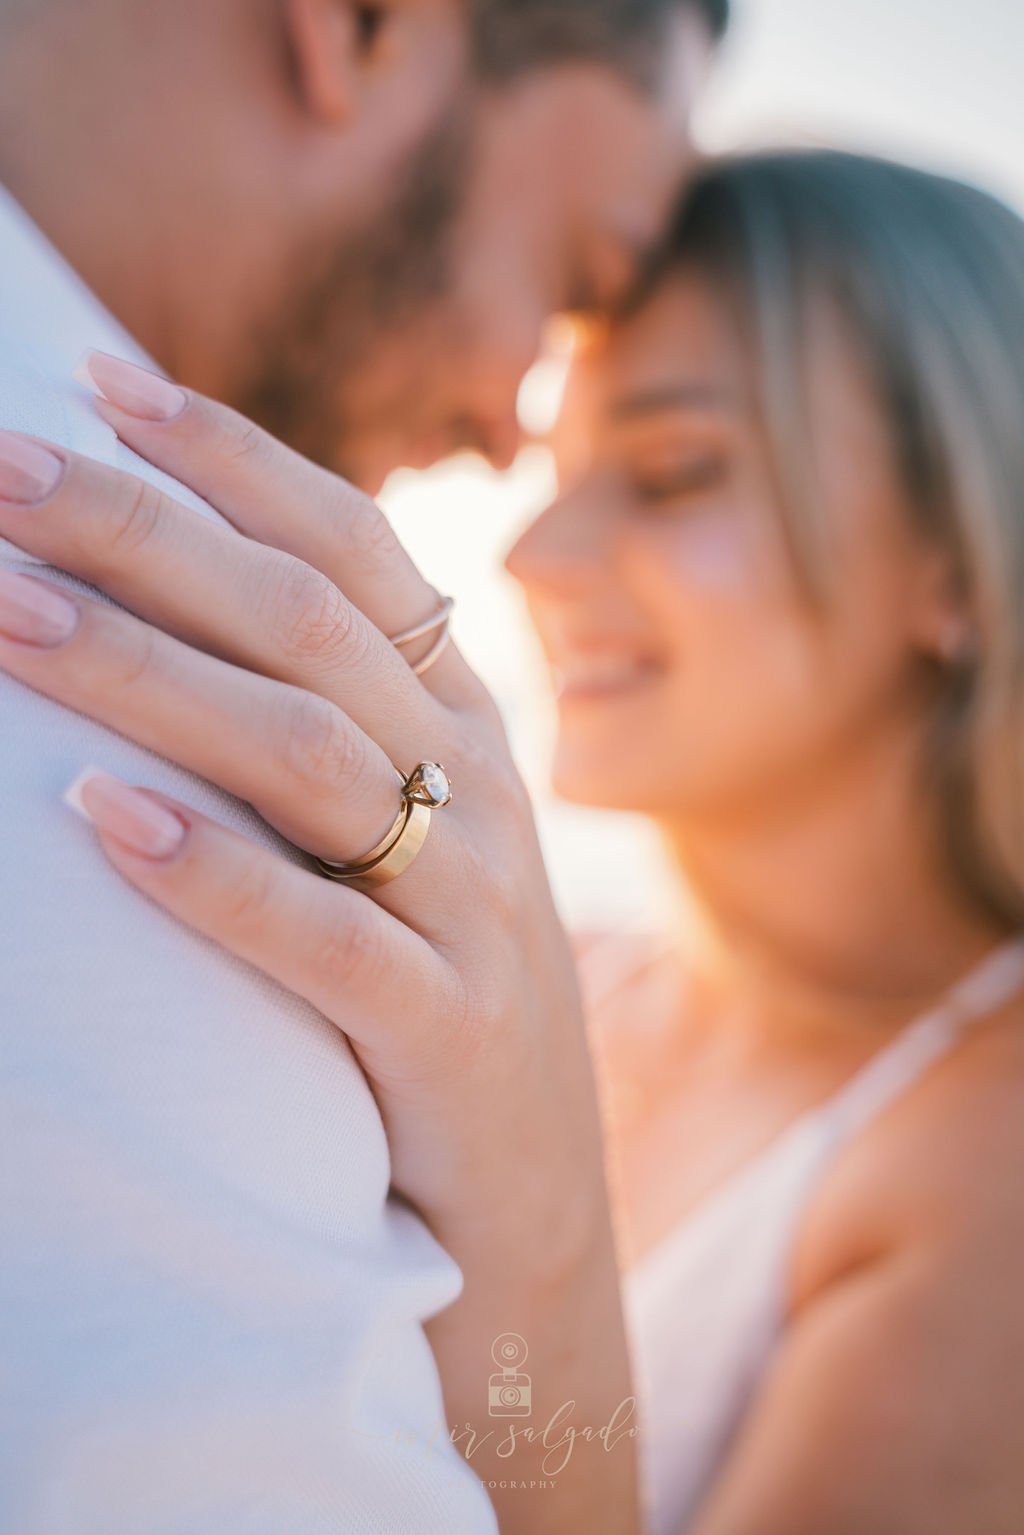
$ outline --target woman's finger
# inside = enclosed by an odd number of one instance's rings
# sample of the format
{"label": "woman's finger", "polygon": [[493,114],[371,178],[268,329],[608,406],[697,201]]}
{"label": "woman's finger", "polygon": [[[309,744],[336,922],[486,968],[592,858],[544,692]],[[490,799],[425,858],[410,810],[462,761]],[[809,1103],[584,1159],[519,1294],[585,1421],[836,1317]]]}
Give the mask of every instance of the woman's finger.
{"label": "woman's finger", "polygon": [[[291,553],[327,576],[386,636],[398,633],[428,617],[439,605],[438,593],[422,576],[374,501],[338,476],[310,462],[231,409],[119,359],[92,352],[85,366],[97,398],[97,409],[135,451],[204,497],[249,538]],[[431,689],[455,707],[475,699],[479,685],[463,659],[451,648],[428,672]],[[407,655],[412,665],[429,647],[429,639]]]}
{"label": "woman's finger", "polygon": [[[97,826],[104,852],[123,876],[179,919],[222,945],[310,1002],[374,1058],[394,1056],[399,1048],[407,1065],[438,1044],[432,1037],[434,1020],[450,1015],[451,979],[447,967],[427,942],[379,907],[342,886],[330,884],[167,795],[126,784],[109,774],[88,768],[66,792],[68,802]],[[415,1009],[395,1007],[396,976],[419,1004]]]}
{"label": "woman's finger", "polygon": [[[169,498],[150,483],[61,448],[58,457],[38,443],[2,433],[3,445],[28,456],[44,489],[22,502],[0,495],[0,533],[24,549],[85,579],[177,638],[248,669],[317,693],[338,705],[393,757],[403,760],[423,736],[440,733],[446,714],[420,685],[402,656],[324,574],[293,556],[244,537]],[[49,472],[54,482],[48,491],[42,479]]]}
{"label": "woman's finger", "polygon": [[[335,706],[315,695],[240,669],[188,646],[126,613],[29,575],[0,570],[0,666],[32,687],[88,715],[246,800],[291,843],[332,861],[358,860],[389,831],[400,808],[400,785],[389,757]],[[443,812],[421,855],[394,888],[403,911],[410,900],[428,925],[431,913],[430,891],[451,887],[454,819]],[[401,764],[409,772],[417,762]]]}

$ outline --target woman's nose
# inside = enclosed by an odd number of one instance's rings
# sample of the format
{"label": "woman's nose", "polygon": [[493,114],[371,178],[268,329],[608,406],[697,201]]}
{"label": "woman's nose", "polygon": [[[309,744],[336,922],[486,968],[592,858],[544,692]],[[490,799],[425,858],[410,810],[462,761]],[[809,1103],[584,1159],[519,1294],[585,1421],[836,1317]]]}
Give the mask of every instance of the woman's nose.
{"label": "woman's nose", "polygon": [[608,568],[609,552],[606,546],[606,520],[585,485],[558,497],[521,535],[506,557],[506,569],[523,587],[547,590],[553,594],[570,595],[586,587],[600,571]]}

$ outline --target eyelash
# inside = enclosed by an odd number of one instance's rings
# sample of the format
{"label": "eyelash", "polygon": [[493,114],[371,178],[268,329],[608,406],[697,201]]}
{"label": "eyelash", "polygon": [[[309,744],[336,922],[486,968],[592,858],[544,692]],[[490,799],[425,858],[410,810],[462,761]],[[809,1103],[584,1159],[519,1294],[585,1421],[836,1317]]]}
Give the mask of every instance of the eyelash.
{"label": "eyelash", "polygon": [[639,498],[650,506],[659,506],[689,495],[695,495],[719,485],[725,477],[726,465],[722,458],[707,458],[694,463],[667,476],[645,480],[641,476],[634,479],[634,489]]}

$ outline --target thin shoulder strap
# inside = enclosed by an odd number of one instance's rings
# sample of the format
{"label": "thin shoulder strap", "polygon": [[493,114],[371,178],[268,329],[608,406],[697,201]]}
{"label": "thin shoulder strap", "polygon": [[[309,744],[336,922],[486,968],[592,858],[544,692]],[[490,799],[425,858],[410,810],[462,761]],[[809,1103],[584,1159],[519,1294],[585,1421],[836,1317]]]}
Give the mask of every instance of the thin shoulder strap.
{"label": "thin shoulder strap", "polygon": [[1024,935],[1013,939],[995,949],[933,1007],[904,1027],[892,1042],[876,1054],[830,1101],[828,1118],[836,1138],[845,1139],[907,1089],[934,1062],[941,1058],[955,1043],[970,1023],[997,1010],[1024,985]]}

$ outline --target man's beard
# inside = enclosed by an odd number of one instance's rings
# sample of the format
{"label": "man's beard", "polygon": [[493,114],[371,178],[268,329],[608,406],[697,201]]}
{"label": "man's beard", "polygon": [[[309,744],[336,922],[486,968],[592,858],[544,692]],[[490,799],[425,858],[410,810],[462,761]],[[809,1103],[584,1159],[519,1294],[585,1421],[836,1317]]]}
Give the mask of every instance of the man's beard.
{"label": "man's beard", "polygon": [[251,380],[235,402],[241,411],[305,455],[354,479],[359,458],[345,404],[348,395],[359,393],[360,371],[369,372],[384,349],[398,341],[409,326],[437,308],[451,290],[453,270],[453,237],[468,178],[472,137],[469,105],[462,103],[450,110],[417,149],[401,173],[394,195],[362,227],[325,252],[322,242],[299,266],[294,287],[260,339]]}

